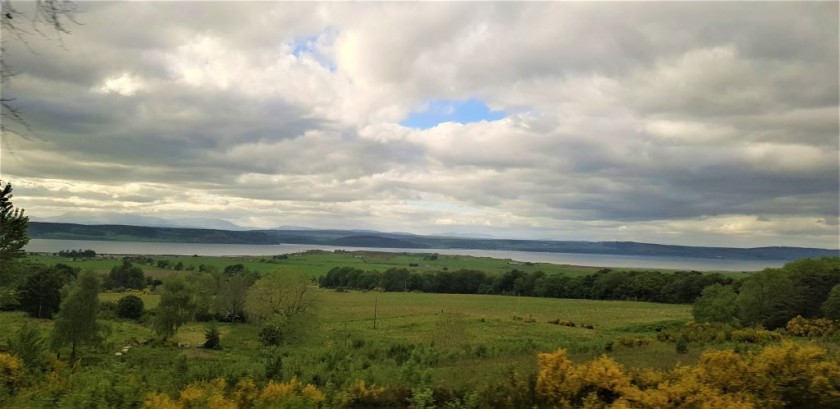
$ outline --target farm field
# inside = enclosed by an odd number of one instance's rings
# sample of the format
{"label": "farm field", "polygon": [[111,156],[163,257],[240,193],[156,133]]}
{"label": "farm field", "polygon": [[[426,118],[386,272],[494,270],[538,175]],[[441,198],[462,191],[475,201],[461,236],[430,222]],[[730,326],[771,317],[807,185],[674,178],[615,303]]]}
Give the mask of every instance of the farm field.
{"label": "farm field", "polygon": [[[506,296],[408,293],[342,292],[319,290],[318,327],[300,343],[284,349],[289,361],[302,365],[330,350],[355,352],[361,355],[372,355],[367,368],[355,374],[357,378],[380,384],[389,384],[400,368],[392,358],[380,355],[394,345],[409,345],[413,348],[425,348],[437,355],[435,364],[428,367],[433,378],[450,384],[465,385],[479,381],[488,381],[511,370],[533,371],[536,364],[534,353],[566,348],[576,360],[584,360],[603,354],[606,343],[620,336],[656,337],[655,328],[679,326],[690,319],[690,306],[618,301],[572,300]],[[189,343],[191,348],[164,348],[164,353],[174,358],[184,356],[212,367],[233,361],[257,373],[264,370],[259,362],[266,351],[257,341],[258,326],[244,323],[219,323],[223,351],[196,350],[203,341],[207,323],[193,323],[181,327],[172,339],[173,343]],[[614,351],[615,358],[631,366],[672,367],[676,362],[686,363],[696,359],[696,354],[677,355],[672,345],[654,343],[648,347]],[[114,352],[124,345],[154,337],[150,326],[126,320],[108,321],[112,331],[108,341]],[[0,326],[13,332],[27,320],[47,332],[51,321],[26,318],[21,312],[0,313]],[[156,307],[160,297],[157,293],[133,291],[124,293],[106,292],[100,293],[100,301],[113,302],[129,294],[139,295],[150,310]],[[554,318],[574,322],[576,326],[570,327],[548,323]],[[98,359],[114,359],[108,351],[94,354]],[[374,328],[374,307],[376,311],[376,328]],[[140,346],[152,350],[161,348]]]}
{"label": "farm field", "polygon": [[[269,256],[221,257],[195,256],[148,256],[154,260],[153,265],[141,265],[147,275],[157,278],[171,276],[175,271],[173,267],[179,263],[183,264],[184,271],[191,269],[197,270],[201,266],[211,266],[220,272],[229,265],[241,264],[247,269],[261,273],[278,272],[298,272],[314,278],[321,276],[334,267],[350,267],[366,270],[383,271],[392,268],[408,268],[417,272],[467,269],[484,271],[489,274],[496,274],[515,269],[525,272],[544,271],[547,275],[560,273],[570,276],[579,276],[595,273],[601,267],[595,267],[523,262],[493,258],[453,255],[433,255],[429,254],[356,251],[307,251],[309,252],[288,254],[286,258]],[[85,270],[92,270],[98,273],[105,274],[114,266],[119,264],[121,257],[115,256],[101,256],[89,260],[83,259],[75,260],[55,255],[41,254],[32,254],[28,258],[35,262],[46,264],[64,263]],[[732,272],[718,272],[722,275],[735,278],[746,276],[750,273]],[[657,269],[630,269],[620,270],[637,271],[656,271],[670,273],[675,270]],[[158,261],[169,261],[170,268],[155,267]]]}

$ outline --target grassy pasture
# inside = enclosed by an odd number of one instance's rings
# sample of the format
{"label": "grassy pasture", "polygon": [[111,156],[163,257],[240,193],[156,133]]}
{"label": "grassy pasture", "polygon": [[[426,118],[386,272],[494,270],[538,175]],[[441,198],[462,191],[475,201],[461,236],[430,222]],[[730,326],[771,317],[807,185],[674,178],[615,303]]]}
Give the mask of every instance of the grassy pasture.
{"label": "grassy pasture", "polygon": [[[655,337],[655,328],[690,320],[690,306],[634,302],[556,299],[489,295],[464,295],[417,293],[341,292],[320,290],[319,326],[304,343],[287,348],[291,368],[306,368],[334,349],[350,354],[374,356],[367,369],[354,375],[383,385],[392,382],[400,368],[394,361],[382,358],[382,353],[393,345],[431,346],[444,357],[427,369],[436,381],[465,386],[474,382],[489,382],[513,370],[526,373],[535,369],[535,353],[566,348],[574,359],[582,361],[603,354],[605,345],[619,336]],[[192,349],[177,352],[191,359],[209,362],[260,362],[258,358],[265,352],[257,341],[258,326],[254,325],[220,323],[219,327],[224,351],[214,352]],[[689,363],[696,359],[697,354],[676,355],[673,345],[653,342],[648,346],[632,349],[616,347],[611,355],[628,366],[669,368],[678,363]],[[153,337],[148,326],[126,321],[113,323],[111,343],[120,345],[132,339],[140,340]],[[172,341],[201,345],[207,323],[190,323],[180,329]],[[159,295],[139,292],[107,293],[100,294],[100,300],[116,301],[124,295],[135,294],[142,298],[147,308],[153,308],[159,299]],[[570,327],[548,323],[554,319],[573,321],[577,326]],[[486,351],[484,356],[475,356],[478,349]],[[353,344],[363,344],[359,350],[354,349]],[[376,328],[374,328],[374,307],[376,311]],[[583,328],[584,324],[592,325],[593,329]]]}
{"label": "grassy pasture", "polygon": [[[149,256],[155,260],[169,260],[171,267],[180,262],[187,268],[191,267],[198,271],[200,265],[211,266],[219,271],[230,265],[243,264],[247,269],[263,273],[289,271],[303,273],[313,278],[321,276],[334,267],[350,267],[366,270],[384,271],[390,268],[405,268],[415,271],[431,271],[469,269],[483,271],[492,275],[515,269],[527,272],[542,271],[548,274],[562,273],[571,276],[577,276],[595,273],[600,267],[564,265],[545,263],[530,263],[484,257],[453,255],[438,255],[436,259],[431,259],[428,254],[377,252],[360,251],[344,252],[309,251],[311,252],[288,254],[286,259],[274,259],[270,256],[219,257],[197,256]],[[101,256],[93,260],[74,260],[54,255],[36,254],[29,257],[32,261],[47,264],[63,263],[85,270],[92,270],[104,274],[122,261],[120,256]],[[172,268],[162,269],[155,266],[139,265],[147,275],[156,278],[164,278],[179,273]],[[652,269],[619,269],[623,270],[652,270],[670,273],[674,270]],[[743,277],[743,273],[733,272],[722,273],[734,277]]]}

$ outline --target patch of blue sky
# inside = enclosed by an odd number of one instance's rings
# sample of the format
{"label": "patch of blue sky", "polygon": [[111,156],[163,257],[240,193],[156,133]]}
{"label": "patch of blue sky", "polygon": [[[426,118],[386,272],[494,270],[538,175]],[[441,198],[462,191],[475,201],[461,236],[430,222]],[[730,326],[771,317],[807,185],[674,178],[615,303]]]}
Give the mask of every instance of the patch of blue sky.
{"label": "patch of blue sky", "polygon": [[291,54],[299,59],[308,57],[313,59],[320,65],[331,72],[336,72],[337,66],[333,60],[322,52],[322,48],[330,46],[336,37],[338,32],[331,27],[327,27],[321,32],[316,35],[297,37],[291,44],[292,50]]}
{"label": "patch of blue sky", "polygon": [[411,113],[407,118],[400,122],[400,125],[411,128],[420,129],[429,129],[446,122],[455,122],[463,124],[485,121],[494,121],[502,119],[508,115],[503,111],[493,111],[483,102],[475,98],[470,98],[465,100],[432,100],[427,103],[425,110]]}

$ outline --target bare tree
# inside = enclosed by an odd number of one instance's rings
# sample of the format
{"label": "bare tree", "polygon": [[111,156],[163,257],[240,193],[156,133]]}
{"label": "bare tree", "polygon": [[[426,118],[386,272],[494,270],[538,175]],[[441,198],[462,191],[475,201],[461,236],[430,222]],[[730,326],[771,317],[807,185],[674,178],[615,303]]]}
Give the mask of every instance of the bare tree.
{"label": "bare tree", "polygon": [[318,303],[317,291],[312,281],[304,275],[290,272],[276,272],[264,276],[257,281],[248,292],[245,304],[248,319],[261,325],[259,337],[261,342],[267,346],[275,346],[304,339],[311,329],[315,328],[317,317],[316,310]]}
{"label": "bare tree", "polygon": [[317,304],[318,299],[312,280],[303,275],[289,272],[276,272],[262,277],[249,290],[245,305],[250,319],[256,321],[261,321],[276,317],[289,319],[305,315],[313,310]]}
{"label": "bare tree", "polygon": [[11,0],[0,0],[0,29],[3,33],[0,37],[0,135],[8,133],[21,134],[9,127],[10,123],[30,129],[21,112],[13,103],[14,98],[3,95],[2,87],[8,85],[13,77],[18,74],[13,65],[9,61],[7,50],[8,41],[16,41],[26,46],[31,52],[35,52],[30,45],[28,40],[31,36],[36,35],[49,38],[50,34],[54,34],[57,41],[61,42],[61,35],[70,33],[67,27],[69,23],[79,24],[75,18],[76,4],[68,0],[38,0],[22,9],[16,7]]}

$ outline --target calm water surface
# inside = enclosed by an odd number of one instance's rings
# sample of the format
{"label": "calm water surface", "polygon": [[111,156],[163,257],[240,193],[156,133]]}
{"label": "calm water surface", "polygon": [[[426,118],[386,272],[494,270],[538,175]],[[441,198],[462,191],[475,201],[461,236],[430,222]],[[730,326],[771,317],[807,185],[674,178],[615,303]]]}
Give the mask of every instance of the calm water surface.
{"label": "calm water surface", "polygon": [[293,244],[270,245],[208,244],[180,243],[134,242],[32,239],[26,247],[26,251],[53,253],[63,250],[78,249],[91,249],[100,254],[131,255],[191,255],[214,256],[263,256],[296,253],[308,250],[326,250],[371,251],[413,253],[436,253],[450,255],[462,255],[508,259],[517,261],[604,267],[660,268],[705,271],[757,271],[769,267],[777,267],[783,265],[783,261],[733,260],[705,258],[610,255],[532,252],[496,250],[451,249],[404,249],[361,247],[342,247]]}

